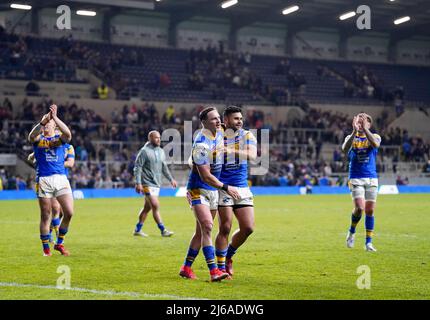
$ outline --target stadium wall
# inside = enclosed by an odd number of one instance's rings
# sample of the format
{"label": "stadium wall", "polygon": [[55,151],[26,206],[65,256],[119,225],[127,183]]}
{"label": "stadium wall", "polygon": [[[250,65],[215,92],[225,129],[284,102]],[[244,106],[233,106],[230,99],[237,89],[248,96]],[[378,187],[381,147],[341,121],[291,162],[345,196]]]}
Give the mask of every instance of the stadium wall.
{"label": "stadium wall", "polygon": [[112,43],[117,44],[134,45],[152,47],[168,47],[169,14],[155,13],[146,14],[142,12],[138,15],[133,16],[131,15],[118,15],[112,18],[111,25],[111,39]]}
{"label": "stadium wall", "polygon": [[[335,30],[323,30],[319,30],[309,31],[303,31],[298,33],[296,37],[293,38],[293,50],[294,56],[299,57],[311,58],[324,59],[334,60],[339,59],[339,42],[340,38],[338,32]],[[308,44],[309,46],[305,45]]]}
{"label": "stadium wall", "polygon": [[[188,49],[195,48],[193,49],[206,48],[208,45],[217,47],[220,41],[226,44],[228,43],[229,32],[230,26],[228,20],[224,19],[212,19],[201,17],[196,17],[190,20],[184,21],[178,24],[176,37],[177,39],[177,47],[183,49]],[[227,45],[224,46],[227,50]]]}
{"label": "stadium wall", "polygon": [[[40,88],[40,94],[43,95],[48,94],[50,98],[55,99],[63,97],[78,96],[84,98],[91,98],[91,84],[87,83],[66,83],[47,81],[36,81]],[[22,102],[23,98],[31,98],[25,96],[25,88],[28,82],[28,81],[17,80],[7,79],[0,79],[0,87],[3,92],[13,92],[16,97],[20,99],[18,103]],[[8,96],[9,100],[15,99],[15,96]]]}
{"label": "stadium wall", "polygon": [[237,38],[237,50],[241,52],[248,52],[252,54],[259,54],[279,56],[285,56],[285,48],[286,30],[284,26],[278,24],[262,23],[256,23],[253,25],[242,28],[238,31]]}

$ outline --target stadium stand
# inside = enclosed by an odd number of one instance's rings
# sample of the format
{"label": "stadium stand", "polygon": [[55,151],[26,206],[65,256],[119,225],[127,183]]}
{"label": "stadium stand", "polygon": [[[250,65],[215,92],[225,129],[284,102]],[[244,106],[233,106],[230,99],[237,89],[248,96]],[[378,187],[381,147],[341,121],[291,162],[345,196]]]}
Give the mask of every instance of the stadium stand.
{"label": "stadium stand", "polygon": [[[114,112],[108,121],[91,109],[85,109],[73,103],[69,105],[59,105],[59,115],[71,124],[73,135],[72,143],[75,147],[77,166],[71,170],[70,179],[74,188],[91,188],[132,187],[132,170],[137,150],[146,139],[147,132],[154,129],[161,131],[173,127],[183,131],[183,121],[192,118],[194,128],[198,127],[197,115],[201,106],[189,111],[184,108],[177,110],[172,106],[161,115],[154,104],[146,103],[139,107],[135,104],[129,106],[125,104],[120,112]],[[273,128],[263,112],[250,110],[246,115],[246,127],[271,130],[271,166],[268,174],[264,176],[254,176],[250,182],[254,185],[305,185],[309,183],[313,185],[345,185],[346,158],[338,149],[344,136],[348,132],[351,119],[347,115],[310,108],[302,119],[296,119],[290,126],[286,120],[280,122],[277,128]],[[410,136],[407,131],[399,128],[384,129],[386,125],[382,114],[375,122],[385,144],[381,149],[378,166],[381,173],[388,172],[395,176],[402,163],[415,162],[416,171],[424,173],[428,172],[428,161],[430,157],[430,145],[421,136]],[[0,146],[3,151],[14,150],[23,161],[32,150],[25,138],[33,125],[41,116],[52,101],[45,100],[37,104],[24,100],[19,108],[14,108],[9,100],[5,98],[0,109],[0,115],[3,120],[0,124]],[[14,189],[19,187],[16,181],[17,175],[9,175],[3,171],[2,184],[4,189]],[[26,188],[32,188],[34,176],[26,176]],[[321,152],[325,147],[334,148],[332,153],[326,154]],[[185,166],[177,166],[178,171],[183,170]],[[13,109],[22,111],[13,115]],[[395,164],[387,167],[387,163]]]}
{"label": "stadium stand", "polygon": [[[328,61],[319,61],[297,58],[287,58],[288,69],[280,67],[285,58],[268,56],[254,56],[245,61],[244,54],[225,51],[222,46],[190,51],[177,49],[147,48],[78,41],[71,36],[60,39],[44,39],[29,37],[20,37],[3,31],[0,40],[3,49],[0,64],[2,68],[1,77],[10,79],[43,80],[65,82],[86,82],[77,77],[76,68],[90,69],[117,91],[117,98],[126,100],[135,97],[156,101],[164,100],[201,103],[219,100],[234,103],[242,103],[288,105],[299,105],[308,102],[367,104],[389,103],[393,104],[396,98],[413,102],[430,102],[430,92],[425,88],[430,79],[430,68],[384,64],[359,64],[351,66],[350,62]],[[352,92],[347,94],[349,86]],[[407,81],[412,78],[417,82]]]}

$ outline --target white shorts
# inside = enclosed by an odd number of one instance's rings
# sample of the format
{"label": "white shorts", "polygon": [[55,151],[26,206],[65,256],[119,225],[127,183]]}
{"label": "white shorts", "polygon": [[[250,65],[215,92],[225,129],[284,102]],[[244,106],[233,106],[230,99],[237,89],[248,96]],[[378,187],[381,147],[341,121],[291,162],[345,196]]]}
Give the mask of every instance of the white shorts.
{"label": "white shorts", "polygon": [[37,197],[42,198],[51,198],[56,197],[67,194],[72,194],[71,186],[66,176],[67,175],[55,174],[50,176],[40,177],[38,183],[36,183],[36,191]]}
{"label": "white shorts", "polygon": [[355,179],[351,179],[347,182],[350,189],[352,198],[355,199],[359,198],[363,198],[367,201],[371,201],[376,202],[378,190],[378,178],[357,178]]}
{"label": "white shorts", "polygon": [[249,187],[237,187],[238,192],[241,198],[237,200],[230,196],[227,192],[223,190],[219,190],[219,206],[222,207],[233,206],[231,207],[240,206],[253,206],[253,195]]}
{"label": "white shorts", "polygon": [[198,188],[200,189],[194,189],[188,190],[187,195],[188,200],[190,204],[190,206],[193,206],[198,204],[202,204],[207,206],[212,210],[217,210],[218,208],[218,191],[216,190],[209,190]]}
{"label": "white shorts", "polygon": [[143,186],[144,195],[147,196],[156,196],[158,197],[160,192],[160,188],[151,186]]}

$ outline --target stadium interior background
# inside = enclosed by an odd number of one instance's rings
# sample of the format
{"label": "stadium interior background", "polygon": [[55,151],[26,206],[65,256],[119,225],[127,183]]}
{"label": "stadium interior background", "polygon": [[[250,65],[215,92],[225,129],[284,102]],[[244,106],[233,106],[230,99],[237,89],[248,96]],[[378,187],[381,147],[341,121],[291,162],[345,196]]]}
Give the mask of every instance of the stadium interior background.
{"label": "stadium interior background", "polygon": [[[194,0],[130,1],[82,1],[19,1],[32,6],[30,10],[11,9],[9,0],[0,2],[0,190],[32,190],[35,172],[25,161],[32,148],[26,140],[29,131],[52,102],[58,104],[61,118],[71,125],[77,161],[69,176],[74,189],[94,188],[101,189],[133,187],[132,171],[136,153],[144,143],[149,130],[172,128],[182,130],[184,121],[193,121],[193,131],[199,127],[197,114],[202,105],[209,104],[222,108],[230,104],[243,106],[247,128],[270,129],[270,169],[268,175],[252,177],[250,183],[255,186],[346,186],[347,161],[339,149],[343,139],[351,130],[352,116],[362,111],[369,113],[374,119],[374,129],[383,137],[377,165],[381,184],[398,185],[430,185],[430,117],[430,1],[412,0],[380,0],[370,2],[372,30],[359,30],[355,24],[358,16],[340,21],[339,15],[357,8],[363,2],[352,0],[310,0],[306,1],[244,0],[226,10],[220,7],[221,1]],[[71,30],[58,30],[56,8],[64,4],[71,8]],[[187,181],[188,165],[172,165],[173,173],[181,186]],[[300,9],[286,16],[280,12],[295,3]],[[411,21],[395,26],[393,18],[411,16]],[[79,9],[96,11],[96,16],[76,15]]]}

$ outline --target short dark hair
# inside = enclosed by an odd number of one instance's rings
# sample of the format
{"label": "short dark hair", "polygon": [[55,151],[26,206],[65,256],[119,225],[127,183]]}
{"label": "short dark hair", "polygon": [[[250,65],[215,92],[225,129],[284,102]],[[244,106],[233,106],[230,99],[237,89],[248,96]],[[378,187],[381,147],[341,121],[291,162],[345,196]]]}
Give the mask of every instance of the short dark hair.
{"label": "short dark hair", "polygon": [[216,110],[216,108],[214,107],[208,107],[204,108],[199,114],[199,117],[200,121],[203,121],[207,119],[207,116],[209,112]]}
{"label": "short dark hair", "polygon": [[224,118],[225,117],[231,115],[229,114],[238,113],[242,113],[242,109],[236,106],[229,106],[227,107],[226,107],[223,113]]}

